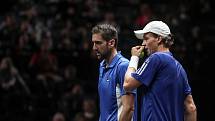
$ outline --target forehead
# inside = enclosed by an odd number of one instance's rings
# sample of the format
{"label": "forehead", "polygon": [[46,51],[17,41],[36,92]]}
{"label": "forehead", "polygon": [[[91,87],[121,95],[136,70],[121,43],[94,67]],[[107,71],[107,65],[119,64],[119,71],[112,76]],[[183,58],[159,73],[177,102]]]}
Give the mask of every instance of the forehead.
{"label": "forehead", "polygon": [[154,34],[150,32],[146,33],[143,35],[143,38],[147,38],[154,37]]}
{"label": "forehead", "polygon": [[92,41],[104,41],[104,40],[101,35],[102,34],[97,33],[99,34],[93,34],[92,37]]}

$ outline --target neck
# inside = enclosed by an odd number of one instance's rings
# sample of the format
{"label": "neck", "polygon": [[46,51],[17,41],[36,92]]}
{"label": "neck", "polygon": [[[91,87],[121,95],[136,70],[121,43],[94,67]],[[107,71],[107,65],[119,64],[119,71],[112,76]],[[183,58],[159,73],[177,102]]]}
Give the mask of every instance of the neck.
{"label": "neck", "polygon": [[109,65],[114,57],[117,53],[117,50],[116,49],[112,50],[112,51],[110,55],[110,56],[105,59],[107,65]]}
{"label": "neck", "polygon": [[164,46],[159,46],[158,49],[159,52],[169,52],[169,48],[163,47]]}

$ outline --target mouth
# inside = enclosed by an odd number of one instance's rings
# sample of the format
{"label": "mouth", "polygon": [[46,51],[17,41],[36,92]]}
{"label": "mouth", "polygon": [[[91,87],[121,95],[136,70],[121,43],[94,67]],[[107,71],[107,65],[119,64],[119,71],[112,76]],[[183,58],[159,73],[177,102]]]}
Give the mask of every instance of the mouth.
{"label": "mouth", "polygon": [[100,56],[102,55],[98,52],[96,52],[96,56]]}
{"label": "mouth", "polygon": [[147,49],[146,45],[140,45],[143,47],[143,51],[146,51],[148,48]]}
{"label": "mouth", "polygon": [[142,50],[148,54],[150,53],[149,49],[145,46],[144,45],[144,50]]}
{"label": "mouth", "polygon": [[100,53],[97,51],[95,51],[95,54],[99,60],[101,57],[101,53]]}

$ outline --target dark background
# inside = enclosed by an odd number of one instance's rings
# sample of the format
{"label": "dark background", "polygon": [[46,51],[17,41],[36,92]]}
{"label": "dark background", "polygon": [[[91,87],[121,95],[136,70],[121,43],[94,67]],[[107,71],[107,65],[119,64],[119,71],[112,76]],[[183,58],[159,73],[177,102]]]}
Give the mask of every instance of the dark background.
{"label": "dark background", "polygon": [[[96,24],[102,22],[107,22],[116,26],[119,30],[119,49],[125,57],[130,58],[130,47],[142,43],[135,38],[133,31],[137,29],[141,29],[148,21],[157,19],[167,22],[170,28],[175,37],[175,43],[171,50],[176,58],[182,63],[187,72],[193,95],[197,107],[198,115],[198,121],[209,121],[214,120],[213,115],[215,106],[214,91],[214,57],[213,50],[215,46],[214,1],[206,0],[173,0],[171,1],[165,0],[97,0],[93,1],[89,0],[7,0],[0,3],[0,59],[11,58],[13,65],[17,70],[23,81],[18,81],[8,89],[1,87],[0,110],[0,121],[22,121],[51,120],[55,112],[62,112],[66,115],[66,119],[70,121],[75,120],[76,114],[84,111],[82,101],[89,98],[93,100],[96,105],[94,110],[97,110],[94,114],[98,114],[97,84],[99,62],[95,57],[91,50],[91,28]],[[6,77],[4,73],[0,71],[0,75],[1,85],[3,85],[4,81],[11,78],[13,74]],[[37,56],[42,46],[48,47],[48,53],[43,56]],[[26,86],[30,91],[26,91]],[[68,105],[73,105],[70,109]],[[17,80],[21,79],[16,76]],[[39,77],[46,77],[42,79]]]}

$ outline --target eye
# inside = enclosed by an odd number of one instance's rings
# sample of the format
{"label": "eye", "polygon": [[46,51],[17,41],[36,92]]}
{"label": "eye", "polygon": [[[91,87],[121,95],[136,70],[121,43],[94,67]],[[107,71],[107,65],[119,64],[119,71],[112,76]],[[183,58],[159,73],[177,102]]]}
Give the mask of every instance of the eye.
{"label": "eye", "polygon": [[93,44],[100,45],[102,44],[102,41],[94,41]]}
{"label": "eye", "polygon": [[100,45],[101,44],[103,43],[100,41],[96,41],[95,43]]}
{"label": "eye", "polygon": [[147,42],[148,40],[148,38],[144,38],[144,42]]}

